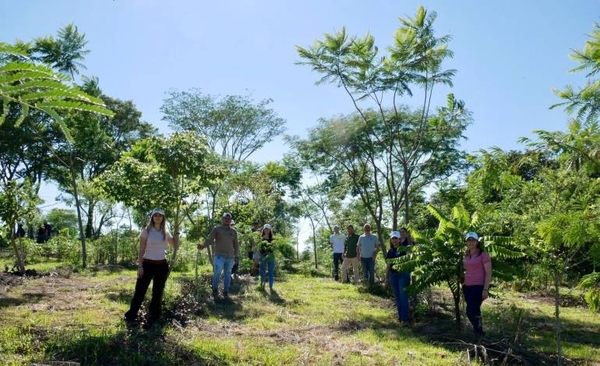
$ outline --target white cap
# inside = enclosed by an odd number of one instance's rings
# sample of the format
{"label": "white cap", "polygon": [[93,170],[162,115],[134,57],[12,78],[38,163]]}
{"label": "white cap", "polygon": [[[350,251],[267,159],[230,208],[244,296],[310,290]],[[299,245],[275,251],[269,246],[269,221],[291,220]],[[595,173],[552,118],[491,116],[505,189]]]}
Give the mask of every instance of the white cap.
{"label": "white cap", "polygon": [[223,212],[222,218],[226,218],[227,217],[232,218],[232,215],[230,213],[226,212],[224,214]]}
{"label": "white cap", "polygon": [[272,230],[272,228],[270,224],[266,224],[263,226],[263,230],[266,229]]}
{"label": "white cap", "polygon": [[165,216],[164,210],[156,208],[152,210],[150,214],[150,217],[155,216],[153,215],[157,213],[162,215]]}
{"label": "white cap", "polygon": [[394,231],[390,234],[390,238],[395,238],[393,237],[400,238],[401,238],[401,236],[399,232],[400,231]]}
{"label": "white cap", "polygon": [[477,242],[479,239],[479,237],[477,233],[473,232],[468,232],[465,237],[465,240],[469,240],[467,239],[472,238],[476,240]]}

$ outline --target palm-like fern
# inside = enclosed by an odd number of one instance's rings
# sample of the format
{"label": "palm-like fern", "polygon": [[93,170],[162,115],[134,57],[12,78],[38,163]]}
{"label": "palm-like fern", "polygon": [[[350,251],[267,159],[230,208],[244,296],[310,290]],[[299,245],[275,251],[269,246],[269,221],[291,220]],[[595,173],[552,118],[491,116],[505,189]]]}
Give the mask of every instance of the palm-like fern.
{"label": "palm-like fern", "polygon": [[15,124],[19,126],[31,110],[39,110],[51,116],[59,125],[68,140],[73,141],[60,113],[77,110],[90,112],[105,115],[112,115],[111,111],[105,108],[103,101],[85,93],[77,87],[69,84],[69,77],[56,72],[44,65],[36,64],[29,59],[27,54],[20,48],[0,42],[0,58],[11,61],[0,64],[0,101],[2,105],[0,116],[0,125],[4,122],[10,111],[17,107],[18,118]]}
{"label": "palm-like fern", "polygon": [[[412,271],[413,279],[409,291],[416,293],[428,288],[443,284],[447,284],[453,296],[455,308],[455,317],[457,326],[460,330],[461,318],[460,310],[461,292],[461,287],[463,279],[463,260],[465,252],[464,234],[469,231],[475,231],[482,226],[477,214],[470,215],[460,202],[452,211],[452,217],[448,217],[433,206],[428,206],[428,210],[439,222],[437,230],[428,230],[421,232],[411,232],[416,244],[410,249],[406,256],[390,260],[395,269],[402,271]],[[483,237],[483,242],[487,251],[494,260],[494,276],[506,273],[506,266],[501,260],[520,257],[522,254],[507,247],[511,242],[510,237],[493,236]]]}

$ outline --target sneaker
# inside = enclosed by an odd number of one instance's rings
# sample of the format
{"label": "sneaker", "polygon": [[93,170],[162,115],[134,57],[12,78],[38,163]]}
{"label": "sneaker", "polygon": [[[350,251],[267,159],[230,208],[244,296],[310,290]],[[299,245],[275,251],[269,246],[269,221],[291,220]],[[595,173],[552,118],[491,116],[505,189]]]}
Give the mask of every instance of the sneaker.
{"label": "sneaker", "polygon": [[223,295],[223,296],[225,300],[229,300],[230,298],[228,292],[224,292]]}
{"label": "sneaker", "polygon": [[218,291],[213,291],[212,294],[212,296],[214,300],[218,300],[219,296],[219,295]]}

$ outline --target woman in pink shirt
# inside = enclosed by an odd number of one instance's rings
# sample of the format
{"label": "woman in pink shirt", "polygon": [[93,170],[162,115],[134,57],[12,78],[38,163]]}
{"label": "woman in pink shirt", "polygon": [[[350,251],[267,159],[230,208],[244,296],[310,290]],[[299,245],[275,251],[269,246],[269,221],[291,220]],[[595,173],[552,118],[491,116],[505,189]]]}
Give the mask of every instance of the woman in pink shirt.
{"label": "woman in pink shirt", "polygon": [[484,335],[481,318],[481,303],[488,297],[488,293],[491,280],[492,269],[491,260],[488,253],[484,252],[476,232],[468,232],[465,238],[467,247],[467,251],[463,261],[465,273],[463,288],[466,304],[466,310],[467,316],[473,327],[476,336],[479,338]]}

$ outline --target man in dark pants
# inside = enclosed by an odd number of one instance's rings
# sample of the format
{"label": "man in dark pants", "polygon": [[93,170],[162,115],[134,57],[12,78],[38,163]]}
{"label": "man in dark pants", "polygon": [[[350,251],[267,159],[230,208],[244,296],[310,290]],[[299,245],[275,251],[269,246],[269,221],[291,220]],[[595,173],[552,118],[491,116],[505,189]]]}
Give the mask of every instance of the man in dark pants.
{"label": "man in dark pants", "polygon": [[339,279],[339,267],[342,262],[342,258],[344,251],[344,244],[346,237],[344,234],[340,233],[340,229],[338,225],[334,225],[334,233],[330,237],[330,243],[332,247],[333,251],[333,272],[334,278],[337,282]]}

